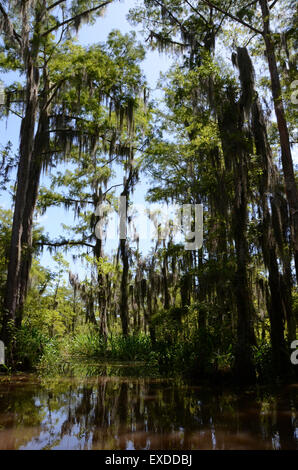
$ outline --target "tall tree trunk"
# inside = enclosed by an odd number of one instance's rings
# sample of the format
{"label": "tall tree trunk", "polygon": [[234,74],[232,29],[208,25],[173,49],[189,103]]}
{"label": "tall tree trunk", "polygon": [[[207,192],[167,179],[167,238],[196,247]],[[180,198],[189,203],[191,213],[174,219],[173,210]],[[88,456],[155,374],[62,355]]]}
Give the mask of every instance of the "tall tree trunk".
{"label": "tall tree trunk", "polygon": [[296,338],[296,320],[295,315],[293,310],[292,293],[291,289],[292,287],[292,276],[291,263],[289,257],[285,260],[284,267],[284,273],[282,277],[282,284],[281,291],[283,296],[285,307],[286,314],[287,326],[288,339],[291,344]]}
{"label": "tall tree trunk", "polygon": [[24,304],[26,298],[29,280],[29,276],[32,262],[32,250],[33,252],[32,239],[33,219],[38,193],[39,181],[41,170],[41,162],[37,164],[36,160],[32,160],[30,175],[30,179],[31,183],[28,189],[23,219],[23,230],[21,240],[21,245],[22,249],[20,267],[18,278],[18,297],[16,313],[16,327],[18,328],[21,326]]}
{"label": "tall tree trunk", "polygon": [[247,268],[249,256],[247,238],[248,208],[248,153],[251,149],[247,143],[247,134],[244,129],[243,123],[244,121],[243,110],[241,104],[234,101],[229,95],[227,101],[222,103],[222,108],[219,118],[219,124],[220,136],[225,160],[227,167],[231,170],[234,183],[234,191],[233,200],[231,206],[233,213],[232,223],[233,237],[235,241],[236,260],[237,264],[234,287],[237,309],[237,341],[235,351],[235,369],[236,375],[240,382],[245,383],[255,382],[256,377],[252,354],[252,347],[256,343],[253,325],[253,306],[248,281],[248,275]]}
{"label": "tall tree trunk", "polygon": [[[152,263],[149,273],[149,279],[148,283],[144,277],[141,281],[142,299],[144,318],[146,325],[147,323],[152,344],[153,346],[156,342],[156,335],[155,328],[152,322],[153,312],[152,306],[153,296],[152,288],[153,284],[153,281],[151,277],[153,273],[154,266]],[[145,306],[144,300],[148,300],[147,301]]]}
{"label": "tall tree trunk", "polygon": [[[164,309],[167,310],[170,308],[170,297],[168,285],[168,261],[166,251],[164,255],[163,257],[162,268],[162,279],[164,294]],[[164,241],[164,249],[166,250],[165,243]]]}
{"label": "tall tree trunk", "polygon": [[[283,234],[286,232],[286,228],[281,226],[283,222],[281,214],[280,203],[276,193],[276,174],[272,158],[271,149],[268,140],[266,126],[261,105],[256,95],[252,109],[252,128],[254,136],[257,154],[261,157],[260,165],[263,169],[263,173],[258,182],[260,197],[260,207],[262,210],[262,228],[261,245],[264,263],[268,270],[269,276],[269,280],[270,296],[268,296],[268,309],[270,322],[271,342],[273,353],[273,359],[276,372],[279,376],[285,375],[289,372],[290,366],[289,354],[287,354],[284,333],[284,322],[287,317],[289,336],[293,335],[293,329],[296,329],[292,310],[291,293],[291,279],[290,258],[288,254],[282,254],[283,260],[284,275],[286,280],[286,286],[283,286],[283,280],[279,272],[277,257],[278,245],[283,252],[286,241]],[[270,214],[268,202],[268,192],[273,193],[273,197],[271,197],[271,204],[272,214]]]}
{"label": "tall tree trunk", "polygon": [[137,172],[133,164],[132,158],[129,162],[129,172],[127,177],[124,181],[124,187],[121,196],[125,202],[125,214],[121,214],[121,231],[124,230],[123,224],[125,224],[125,234],[121,233],[120,243],[119,247],[122,264],[122,272],[120,288],[121,291],[120,296],[120,313],[122,328],[123,335],[127,336],[129,332],[128,292],[129,261],[129,257],[127,237],[127,226],[128,218],[127,216],[129,200],[130,191],[133,187]]}
{"label": "tall tree trunk", "polygon": [[273,356],[274,369],[279,377],[287,377],[291,372],[291,367],[289,354],[286,347],[284,336],[284,326],[285,320],[284,309],[281,308],[282,306],[281,280],[274,248],[270,247],[269,250],[269,283],[271,295],[269,308],[270,324],[270,331]]}
{"label": "tall tree trunk", "polygon": [[126,239],[120,239],[120,252],[122,264],[122,270],[121,283],[120,290],[121,288],[120,309],[120,315],[123,335],[126,336],[128,335],[128,279],[129,267],[127,247],[127,243]]}
{"label": "tall tree trunk", "polygon": [[22,250],[18,282],[18,286],[19,294],[16,315],[16,327],[20,327],[22,319],[24,304],[26,298],[32,261],[33,245],[32,247],[33,224],[33,219],[37,201],[41,173],[45,153],[49,150],[49,126],[48,111],[46,106],[47,98],[47,78],[45,73],[44,75],[45,82],[43,94],[42,107],[40,114],[38,127],[34,142],[34,149],[29,172],[29,180],[30,184],[28,186],[23,217],[23,229],[21,241]]}
{"label": "tall tree trunk", "polygon": [[21,123],[19,155],[19,162],[17,176],[15,202],[9,254],[9,258],[6,287],[4,297],[4,314],[2,326],[2,336],[9,350],[9,357],[12,362],[15,344],[11,344],[11,330],[10,325],[14,327],[21,322],[18,312],[21,289],[20,283],[22,267],[21,268],[22,256],[22,238],[24,231],[24,217],[25,213],[28,188],[30,184],[30,171],[34,148],[34,133],[39,101],[39,90],[40,80],[39,67],[37,60],[40,43],[40,29],[45,11],[43,3],[35,9],[34,34],[34,41],[30,44],[29,36],[30,32],[28,7],[30,7],[29,2],[24,2],[22,16],[22,54],[24,58],[24,67],[26,75],[26,96],[25,113]]}
{"label": "tall tree trunk", "polygon": [[8,324],[11,320],[15,326],[20,290],[20,272],[22,252],[22,237],[24,229],[24,215],[25,211],[28,187],[30,183],[30,170],[33,153],[34,141],[34,129],[38,108],[39,70],[34,64],[34,57],[29,56],[28,60],[26,92],[27,96],[26,101],[26,108],[25,115],[22,121],[20,135],[20,158],[17,176],[17,185],[10,247],[6,289],[4,299],[4,315],[2,335],[5,342],[9,342],[10,336]]}
{"label": "tall tree trunk", "polygon": [[[98,302],[100,313],[100,333],[106,341],[108,335],[107,318],[107,300],[105,294],[104,281],[104,277],[99,265],[97,268],[98,272],[97,276],[98,292]],[[95,252],[96,260],[99,261],[102,257],[103,253],[102,252],[102,240],[97,238],[95,248]]]}
{"label": "tall tree trunk", "polygon": [[236,189],[235,198],[233,226],[237,261],[237,268],[235,282],[235,290],[238,316],[237,325],[237,341],[235,357],[235,371],[240,382],[245,383],[250,383],[255,381],[256,377],[252,357],[252,347],[255,343],[255,339],[252,321],[253,317],[253,307],[248,282],[247,270],[248,258],[248,249],[246,233],[247,233],[247,221],[248,217],[247,210],[247,190],[246,171],[243,157],[239,163],[239,179],[238,183],[240,187]]}
{"label": "tall tree trunk", "polygon": [[[123,237],[120,241],[120,255],[122,263],[122,273],[120,287],[120,315],[123,335],[127,336],[129,331],[128,318],[128,279],[129,269],[128,250],[127,239]],[[130,174],[124,185],[124,189],[120,196],[127,198],[125,200],[125,210],[126,208],[125,217],[125,224],[127,224],[127,213],[128,205],[129,187],[131,179],[131,174],[132,170],[130,170]],[[122,218],[122,224],[124,221]],[[124,234],[121,235],[124,236]]]}
{"label": "tall tree trunk", "polygon": [[290,211],[292,239],[294,252],[296,275],[298,279],[298,190],[295,180],[292,157],[289,139],[289,135],[282,98],[281,85],[276,60],[274,43],[270,27],[270,12],[268,0],[258,0],[262,10],[263,26],[263,35],[265,43],[271,81],[271,86],[275,112],[276,116],[280,139],[281,151],[281,157],[282,165],[285,181],[285,188]]}

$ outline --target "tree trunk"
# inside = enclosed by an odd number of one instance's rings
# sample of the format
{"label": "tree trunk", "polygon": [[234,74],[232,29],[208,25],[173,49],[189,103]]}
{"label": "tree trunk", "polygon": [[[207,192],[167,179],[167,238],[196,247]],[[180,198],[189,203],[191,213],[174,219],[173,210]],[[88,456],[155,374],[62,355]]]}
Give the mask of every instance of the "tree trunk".
{"label": "tree trunk", "polygon": [[4,298],[4,315],[2,335],[5,342],[9,345],[10,337],[8,323],[12,322],[15,327],[20,291],[20,285],[22,246],[22,239],[24,228],[24,216],[26,205],[28,187],[30,183],[30,168],[33,155],[34,139],[34,129],[38,107],[39,70],[35,67],[33,57],[29,56],[28,60],[26,94],[27,94],[25,115],[22,121],[20,135],[20,158],[17,176],[17,186],[14,211],[9,257],[6,290]]}
{"label": "tree trunk", "polygon": [[[98,287],[98,302],[100,314],[100,333],[106,341],[108,335],[107,318],[107,300],[105,295],[104,282],[104,277],[102,272],[99,266],[98,267],[97,281]],[[102,242],[101,238],[96,240],[95,252],[96,260],[99,261],[102,257]]]}
{"label": "tree trunk", "polygon": [[29,34],[30,30],[27,12],[28,5],[24,5],[24,12],[22,20],[22,54],[24,58],[24,68],[26,75],[26,96],[25,113],[21,123],[19,155],[14,212],[9,254],[9,258],[6,287],[4,297],[4,314],[2,328],[2,336],[9,350],[9,357],[12,362],[15,345],[11,344],[11,326],[16,327],[20,322],[20,315],[18,312],[21,289],[20,282],[22,271],[21,265],[22,259],[22,239],[24,231],[24,218],[26,206],[28,188],[30,184],[30,171],[34,148],[34,133],[39,100],[39,87],[40,83],[39,66],[37,60],[40,43],[40,28],[45,11],[43,7],[35,9],[34,35],[35,39],[30,46]]}
{"label": "tree trunk", "polygon": [[284,328],[285,318],[283,309],[281,307],[282,303],[280,275],[277,262],[275,251],[272,247],[269,250],[269,283],[271,295],[269,308],[270,324],[271,342],[272,346],[274,369],[279,377],[287,377],[291,372],[291,367],[289,354],[286,347],[284,336]]}
{"label": "tree trunk", "polygon": [[234,184],[234,193],[232,205],[233,216],[232,225],[233,237],[235,241],[236,260],[237,264],[234,286],[237,310],[237,341],[235,349],[235,363],[234,367],[236,376],[240,383],[255,383],[256,377],[252,354],[252,348],[256,343],[253,325],[253,306],[248,281],[248,275],[247,268],[249,256],[247,238],[248,208],[248,155],[247,136],[243,127],[243,112],[239,104],[228,96],[228,101],[224,103],[219,119],[220,136],[225,160],[229,166],[232,173]]}
{"label": "tree trunk", "polygon": [[270,27],[270,12],[268,4],[268,0],[259,0],[262,12],[263,24],[264,28],[263,35],[265,43],[271,81],[271,86],[275,112],[279,131],[281,150],[281,157],[282,165],[285,181],[285,188],[290,211],[292,241],[293,245],[296,271],[296,277],[298,277],[298,191],[295,179],[290,144],[289,139],[289,135],[282,98],[282,94],[280,80],[276,60],[274,43]]}
{"label": "tree trunk", "polygon": [[235,291],[238,317],[237,324],[237,342],[235,354],[235,371],[240,383],[251,383],[255,381],[256,377],[252,357],[252,347],[255,343],[255,339],[252,321],[253,317],[253,309],[248,282],[247,272],[248,254],[248,250],[246,234],[247,230],[247,184],[245,172],[245,165],[242,159],[239,163],[239,170],[240,190],[236,189],[233,226],[237,261],[237,268],[235,282]]}
{"label": "tree trunk", "polygon": [[[170,308],[170,297],[168,285],[168,262],[166,252],[163,257],[162,270],[163,287],[164,293],[164,309],[167,310]],[[166,249],[165,247],[165,243],[164,246],[165,250]]]}
{"label": "tree trunk", "polygon": [[[127,223],[128,219],[127,217],[129,198],[130,190],[133,186],[133,183],[135,175],[135,171],[130,161],[129,172],[128,176],[125,180],[124,184],[124,188],[121,194],[121,198],[125,198],[125,217],[121,214],[122,221],[120,222],[121,224],[125,223],[125,238],[124,238],[120,238],[120,247],[119,245],[121,259],[122,263],[122,272],[120,288],[121,293],[120,302],[120,315],[122,327],[122,331],[124,336],[128,336],[129,330],[129,324],[128,301],[128,287],[129,265],[128,247],[127,238]],[[124,237],[124,232],[120,235]]]}
{"label": "tree trunk", "polygon": [[44,75],[45,80],[44,93],[44,98],[42,102],[43,107],[40,113],[38,128],[34,141],[34,149],[29,172],[29,180],[30,184],[28,186],[23,217],[23,229],[21,241],[21,247],[22,249],[19,275],[18,280],[18,289],[19,293],[16,317],[16,324],[17,328],[21,326],[24,304],[27,293],[30,272],[32,261],[33,248],[32,244],[33,226],[33,219],[37,201],[41,171],[42,171],[43,155],[48,149],[49,134],[48,133],[49,124],[48,113],[46,106],[47,98],[47,81],[45,73]]}
{"label": "tree trunk", "polygon": [[[282,212],[288,212],[281,210],[280,199],[276,193],[276,176],[263,113],[259,100],[256,98],[253,105],[252,126],[256,147],[257,153],[261,158],[261,164],[264,170],[263,174],[258,182],[260,197],[260,204],[262,211],[262,231],[261,244],[263,255],[264,264],[268,268],[270,295],[268,293],[268,309],[270,322],[271,342],[273,353],[273,358],[275,369],[278,375],[286,375],[289,370],[289,356],[286,352],[286,347],[284,335],[284,326],[285,318],[287,318],[289,338],[296,334],[292,331],[296,329],[292,309],[291,286],[291,268],[290,264],[291,258],[288,253],[287,247],[283,248],[287,241],[284,237],[287,227],[286,221],[283,221]],[[282,256],[284,275],[282,278],[279,272],[277,256],[279,246]],[[274,194],[271,198],[271,204],[272,214],[270,214],[268,202],[268,192]],[[286,227],[282,227],[283,223]]]}
{"label": "tree trunk", "polygon": [[125,239],[120,239],[120,251],[122,263],[121,291],[120,308],[120,315],[123,335],[126,336],[128,335],[128,289],[127,285],[128,281],[129,263],[128,262],[127,243]]}
{"label": "tree trunk", "polygon": [[[122,328],[122,332],[124,336],[128,336],[128,281],[129,267],[128,254],[128,250],[127,241],[125,237],[120,240],[120,253],[122,264],[122,272],[120,288],[121,295],[120,300],[120,315]],[[122,191],[121,196],[126,198],[125,201],[126,207],[125,224],[127,222],[128,197],[129,193],[130,175],[125,184],[123,192]]]}

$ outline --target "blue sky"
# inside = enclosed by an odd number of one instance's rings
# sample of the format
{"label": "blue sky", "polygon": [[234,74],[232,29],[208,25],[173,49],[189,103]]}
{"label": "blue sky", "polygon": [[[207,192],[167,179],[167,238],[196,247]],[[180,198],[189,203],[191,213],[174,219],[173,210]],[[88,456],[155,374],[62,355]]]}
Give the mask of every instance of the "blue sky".
{"label": "blue sky", "polygon": [[[96,43],[105,41],[112,30],[117,29],[124,33],[134,30],[133,26],[127,21],[126,17],[130,9],[138,3],[134,0],[126,0],[124,1],[116,1],[108,7],[104,16],[98,18],[94,25],[84,25],[80,30],[78,36],[79,43],[86,46]],[[162,95],[157,88],[157,82],[161,72],[165,72],[169,67],[171,63],[170,59],[165,54],[161,54],[157,51],[150,51],[149,48],[146,52],[146,58],[142,64],[142,68],[151,91],[151,97],[158,98]],[[45,232],[49,234],[52,239],[57,238],[62,232],[61,224],[72,225],[74,221],[72,211],[66,211],[62,208],[49,208],[45,214],[39,218],[40,225],[44,227]],[[9,139],[13,144],[14,151],[17,151],[19,138],[19,133],[20,119],[16,116],[12,115],[6,120],[0,121],[0,142],[3,146]],[[134,204],[143,204],[148,186],[148,180],[142,175],[141,182],[137,186],[134,193],[133,200]],[[64,256],[69,261],[72,271],[77,272],[82,278],[85,274],[85,270],[79,260],[74,263],[72,259],[72,251]],[[6,191],[0,194],[0,204],[3,208],[7,209],[11,207],[11,199]],[[41,264],[50,267],[54,266],[51,255],[45,250],[40,258]],[[1,74],[0,79],[7,85],[16,79],[15,74]],[[117,244],[116,240],[106,244],[106,253],[110,252],[116,248]],[[150,244],[143,240],[140,245],[140,248],[147,252]],[[41,181],[41,186],[47,185],[49,181],[49,176],[44,174]],[[122,182],[121,174],[117,172],[116,181],[110,184]],[[142,37],[139,32],[140,28],[136,29],[138,39],[142,41]]]}

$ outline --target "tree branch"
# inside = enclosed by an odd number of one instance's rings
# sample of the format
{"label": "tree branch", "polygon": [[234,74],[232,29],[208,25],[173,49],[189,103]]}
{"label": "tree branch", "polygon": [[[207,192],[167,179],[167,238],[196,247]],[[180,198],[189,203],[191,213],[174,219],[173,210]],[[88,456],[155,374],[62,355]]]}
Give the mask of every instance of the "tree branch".
{"label": "tree branch", "polygon": [[206,23],[208,23],[208,22],[205,18],[199,11],[199,10],[192,5],[188,0],[184,0],[191,9]]}
{"label": "tree branch", "polygon": [[65,25],[75,21],[81,17],[90,13],[97,11],[97,10],[106,6],[111,3],[112,3],[113,0],[109,0],[95,7],[85,11],[73,17],[59,23],[55,26],[44,32],[41,36],[41,37],[45,37],[46,36],[52,32]]}
{"label": "tree branch", "polygon": [[180,26],[181,30],[187,33],[187,31],[185,27],[172,13],[163,3],[158,0],[154,0],[155,4],[156,3],[162,8],[166,11],[170,18]]}
{"label": "tree branch", "polygon": [[255,34],[254,34],[249,38],[244,47],[247,47],[252,40],[257,34],[256,32]]}
{"label": "tree branch", "polygon": [[119,184],[116,184],[112,186],[102,194],[104,195],[108,194],[106,193],[108,192],[112,189],[116,187],[123,186],[123,183]]}
{"label": "tree branch", "polygon": [[[61,199],[56,199],[51,201],[51,204],[57,204],[57,205],[70,203],[77,204],[89,204],[93,205],[94,203],[94,201],[88,200],[84,200],[68,198],[67,196],[62,196]],[[45,205],[42,206],[45,207]]]}
{"label": "tree branch", "polygon": [[252,26],[239,18],[228,12],[216,5],[212,2],[208,0],[202,0],[203,2],[216,10],[227,16],[235,21],[236,21],[256,33],[259,34],[263,35],[263,32]]}
{"label": "tree branch", "polygon": [[18,113],[12,109],[10,108],[8,108],[8,111],[14,114],[21,119],[23,119],[23,116]]}
{"label": "tree branch", "polygon": [[253,5],[254,4],[258,2],[258,0],[254,0],[248,4],[247,4],[242,8],[244,9],[248,8],[248,7]]}
{"label": "tree branch", "polygon": [[151,40],[150,36],[155,38],[159,40],[163,40],[168,43],[173,45],[178,46],[182,48],[188,47],[190,45],[188,44],[182,43],[169,39],[168,38],[164,40],[162,36],[162,34],[154,32],[155,31],[150,30],[150,35],[146,40],[147,42],[150,38]]}
{"label": "tree branch", "polygon": [[269,7],[269,9],[272,9],[279,0],[274,0],[273,2]]}
{"label": "tree branch", "polygon": [[94,245],[88,243],[83,240],[75,241],[76,240],[71,241],[65,240],[60,240],[62,241],[52,242],[48,241],[40,242],[39,242],[35,245],[40,246],[56,247],[67,246],[77,246],[81,245],[82,246],[86,246],[94,249]]}
{"label": "tree branch", "polygon": [[51,102],[54,98],[61,85],[62,85],[65,80],[66,79],[62,79],[56,84],[55,84],[50,88],[49,93],[54,89],[53,93],[52,94],[49,98],[44,107],[44,109],[47,109]]}
{"label": "tree branch", "polygon": [[[223,15],[220,22],[219,23],[219,24],[214,33],[214,36],[215,38],[222,25],[226,17],[226,15]],[[229,5],[229,9],[231,5],[233,0],[231,0],[230,4]]]}
{"label": "tree branch", "polygon": [[57,0],[55,3],[47,7],[47,11],[49,11],[57,6],[62,3],[66,1],[67,0]]}

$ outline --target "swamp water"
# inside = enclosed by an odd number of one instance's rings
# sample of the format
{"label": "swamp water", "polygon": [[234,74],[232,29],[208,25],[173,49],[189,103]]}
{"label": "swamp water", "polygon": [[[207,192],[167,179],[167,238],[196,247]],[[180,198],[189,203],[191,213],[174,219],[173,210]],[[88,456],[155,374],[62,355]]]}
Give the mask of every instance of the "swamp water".
{"label": "swamp water", "polygon": [[199,449],[298,449],[298,384],[282,387],[273,393],[251,390],[239,392],[191,384],[179,380],[154,377],[138,366],[116,365],[82,365],[73,366],[61,376],[41,377],[34,374],[20,374],[9,377],[0,377],[0,449],[103,449],[107,450],[126,449],[182,450]]}

